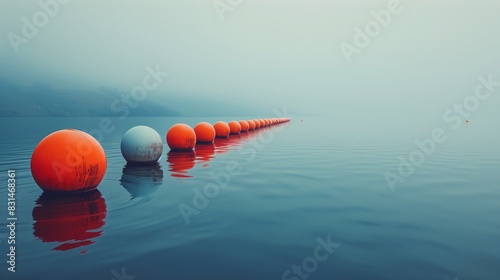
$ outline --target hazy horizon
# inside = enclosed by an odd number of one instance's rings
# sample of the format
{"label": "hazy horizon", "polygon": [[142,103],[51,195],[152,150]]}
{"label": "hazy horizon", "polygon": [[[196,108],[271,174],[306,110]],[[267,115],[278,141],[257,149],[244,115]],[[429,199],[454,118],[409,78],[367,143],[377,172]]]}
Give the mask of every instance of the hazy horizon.
{"label": "hazy horizon", "polygon": [[[219,1],[231,8],[220,17],[213,4],[218,1],[151,1],[145,2],[125,1],[69,1],[66,5],[58,2],[58,9],[26,44],[19,44],[17,54],[8,34],[22,35],[23,16],[32,22],[35,14],[43,10],[38,1],[18,2],[2,0],[0,32],[5,36],[1,39],[0,76],[20,84],[46,83],[55,88],[78,89],[98,89],[101,85],[128,91],[140,83],[147,73],[146,68],[159,66],[161,70],[170,74],[148,98],[156,100],[208,98],[225,104],[246,105],[267,111],[284,106],[299,114],[337,117],[342,120],[391,121],[394,117],[417,121],[439,120],[445,111],[474,93],[479,77],[492,75],[494,81],[499,80],[500,39],[496,34],[500,21],[496,14],[500,5],[498,1],[442,1],[438,3],[427,1],[400,1],[399,13],[392,14],[390,22],[348,61],[339,47],[343,42],[354,46],[355,28],[363,28],[374,19],[373,12],[385,11],[392,1],[255,1],[242,1],[239,5],[228,6],[228,1]],[[474,116],[487,122],[500,116],[495,107],[482,105],[500,101],[500,97],[494,96],[483,103]]]}

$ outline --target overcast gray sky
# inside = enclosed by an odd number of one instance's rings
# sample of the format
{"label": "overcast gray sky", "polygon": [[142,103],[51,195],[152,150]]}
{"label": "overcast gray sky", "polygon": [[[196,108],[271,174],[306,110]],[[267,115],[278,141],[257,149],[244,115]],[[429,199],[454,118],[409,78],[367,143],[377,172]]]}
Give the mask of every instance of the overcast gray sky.
{"label": "overcast gray sky", "polygon": [[[243,0],[238,6],[238,0],[221,0],[218,4],[232,5],[231,10],[219,16],[212,0],[125,1],[121,0],[92,1],[74,0],[59,5],[59,10],[27,43],[19,44],[17,55],[8,36],[11,32],[22,36],[23,16],[33,23],[33,16],[42,9],[38,1],[23,1],[1,0],[0,17],[0,65],[0,76],[20,83],[45,82],[55,87],[72,88],[95,88],[105,85],[127,90],[140,83],[145,74],[145,67],[158,65],[172,75],[155,91],[164,96],[205,96],[237,103],[246,103],[266,107],[286,105],[293,111],[308,114],[336,116],[345,120],[356,118],[382,120],[398,118],[440,118],[444,111],[474,92],[480,75],[491,75],[500,81],[500,16],[500,0],[401,1],[398,14],[392,14],[390,22],[348,61],[339,47],[342,42],[354,45],[355,27],[363,28],[375,19],[371,13],[387,8],[391,1],[315,0]],[[483,114],[500,119],[497,110],[484,107]],[[494,103],[499,104],[500,89]]]}

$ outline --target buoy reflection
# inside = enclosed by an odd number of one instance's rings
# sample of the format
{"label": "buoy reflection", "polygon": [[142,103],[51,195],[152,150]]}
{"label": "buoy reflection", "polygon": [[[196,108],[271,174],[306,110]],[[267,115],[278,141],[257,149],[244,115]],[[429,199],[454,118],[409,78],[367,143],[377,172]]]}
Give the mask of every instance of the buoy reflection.
{"label": "buoy reflection", "polygon": [[214,144],[198,144],[195,146],[196,160],[199,163],[203,163],[203,167],[209,166],[207,164],[210,160],[214,158],[215,151],[215,147]]}
{"label": "buoy reflection", "polygon": [[105,224],[105,220],[107,213],[106,202],[98,190],[93,190],[88,192],[71,194],[63,194],[43,193],[38,199],[32,213],[34,221],[34,235],[43,242],[54,242],[63,243],[52,249],[54,250],[65,251],[89,245],[94,243],[96,238],[102,235],[102,228]]}
{"label": "buoy reflection", "polygon": [[188,174],[188,170],[192,169],[195,165],[196,156],[194,151],[171,151],[167,153],[167,161],[169,164],[169,171],[171,171],[171,176],[178,178],[189,178],[193,177]]}
{"label": "buoy reflection", "polygon": [[188,171],[198,163],[203,167],[208,166],[208,163],[218,155],[226,153],[230,151],[238,150],[240,146],[247,144],[249,142],[256,141],[255,137],[263,137],[262,133],[269,132],[273,125],[289,121],[289,119],[282,118],[276,119],[243,120],[239,121],[230,121],[229,124],[223,121],[216,122],[212,128],[209,123],[201,122],[196,125],[194,131],[196,135],[197,143],[194,148],[194,151],[182,149],[172,149],[167,155],[167,160],[172,177],[183,178],[192,178]]}
{"label": "buoy reflection", "polygon": [[214,142],[215,150],[216,154],[223,154],[228,152],[229,151],[234,149],[240,145],[240,143],[241,139],[239,135],[228,135],[230,136],[226,139],[220,138],[216,138]]}
{"label": "buoy reflection", "polygon": [[156,162],[157,163],[146,165],[126,164],[123,169],[121,178],[120,183],[131,195],[132,199],[147,196],[155,192],[158,188],[163,182],[163,171],[160,164]]}

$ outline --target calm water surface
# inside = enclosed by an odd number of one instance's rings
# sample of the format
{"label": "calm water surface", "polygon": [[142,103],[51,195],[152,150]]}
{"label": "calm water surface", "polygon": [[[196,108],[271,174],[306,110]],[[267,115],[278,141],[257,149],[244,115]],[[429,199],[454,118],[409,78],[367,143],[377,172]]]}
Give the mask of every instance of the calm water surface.
{"label": "calm water surface", "polygon": [[[66,128],[88,130],[98,127],[99,119],[3,118],[1,124],[0,222],[5,223],[7,216],[7,169],[17,170],[17,270],[15,274],[7,272],[7,246],[5,237],[0,241],[1,279],[133,279],[124,276],[135,276],[135,280],[158,279],[282,279],[283,274],[313,255],[319,238],[339,244],[332,254],[302,275],[306,279],[500,279],[500,141],[486,137],[472,125],[457,131],[447,131],[449,140],[439,146],[413,174],[391,191],[384,177],[386,171],[397,172],[400,155],[407,157],[416,147],[413,140],[430,136],[432,125],[414,134],[375,127],[370,131],[342,126],[341,122],[318,118],[295,119],[290,123],[216,142],[214,146],[204,146],[191,153],[168,153],[167,145],[158,166],[140,167],[126,165],[119,150],[121,137],[132,125],[150,125],[163,136],[171,125],[180,121],[193,125],[200,121],[216,122],[214,118],[144,118],[114,119],[115,131],[104,136],[102,143],[108,158],[107,174],[97,191],[71,196],[57,197],[43,194],[33,181],[29,168],[31,153],[41,139],[55,130]],[[206,205],[189,216],[189,225],[179,210],[180,203],[194,208],[193,199],[207,184],[218,182],[217,178],[229,183],[218,193],[210,193],[210,198],[194,201]],[[237,167],[238,174],[226,176],[227,167]],[[289,274],[288,279],[301,279],[299,275]],[[1,227],[0,234],[8,233],[6,227]]]}

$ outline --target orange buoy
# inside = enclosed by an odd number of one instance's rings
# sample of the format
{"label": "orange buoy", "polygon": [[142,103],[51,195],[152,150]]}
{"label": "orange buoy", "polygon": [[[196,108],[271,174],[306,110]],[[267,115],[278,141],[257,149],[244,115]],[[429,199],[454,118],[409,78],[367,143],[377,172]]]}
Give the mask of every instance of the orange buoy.
{"label": "orange buoy", "polygon": [[102,180],[105,174],[107,167],[107,161],[105,153],[102,147],[97,140],[90,135],[82,131],[70,129],[65,129],[53,133],[44,138],[37,146],[32,154],[31,163],[31,172],[34,179],[38,186],[45,191],[62,192],[88,191],[96,188]]}
{"label": "orange buoy", "polygon": [[191,150],[194,148],[196,141],[196,134],[194,130],[188,125],[181,123],[172,126],[169,130],[166,137],[167,143],[171,150],[178,151],[186,151]]}
{"label": "orange buoy", "polygon": [[265,120],[266,126],[270,126],[270,122],[269,119],[265,119],[264,122]]}
{"label": "orange buoy", "polygon": [[230,134],[231,134],[235,135],[240,134],[241,130],[241,126],[238,122],[234,121],[230,121],[228,124],[230,128]]}
{"label": "orange buoy", "polygon": [[239,123],[241,127],[241,132],[246,132],[249,130],[249,126],[250,127],[248,122],[244,120],[240,120]]}
{"label": "orange buoy", "polygon": [[261,126],[260,122],[258,122],[260,121],[255,119],[253,120],[256,126],[255,129],[259,129]]}
{"label": "orange buoy", "polygon": [[228,138],[228,137],[230,133],[230,129],[229,125],[225,122],[221,121],[214,123],[214,128],[216,133],[216,137],[219,138]]}
{"label": "orange buoy", "polygon": [[194,127],[194,130],[196,135],[196,139],[197,143],[213,143],[216,133],[214,127],[210,124],[206,122],[201,122]]}
{"label": "orange buoy", "polygon": [[249,130],[254,130],[256,129],[256,125],[254,121],[252,120],[247,120],[247,122],[249,125]]}
{"label": "orange buoy", "polygon": [[264,120],[260,119],[258,120],[260,123],[260,127],[265,127],[266,126]]}

